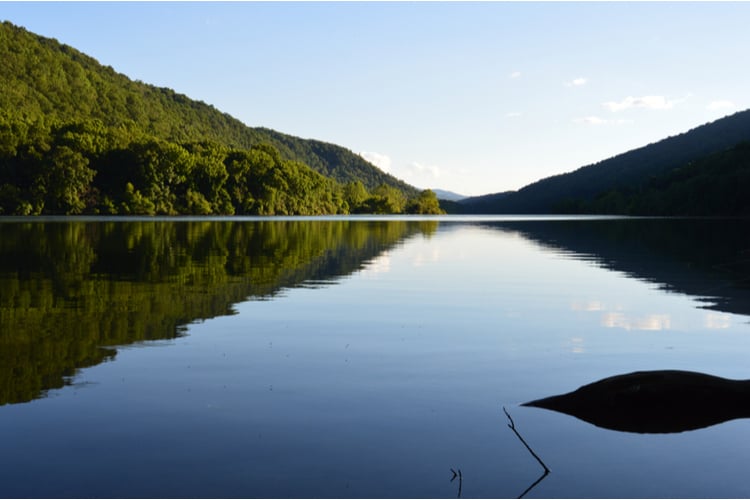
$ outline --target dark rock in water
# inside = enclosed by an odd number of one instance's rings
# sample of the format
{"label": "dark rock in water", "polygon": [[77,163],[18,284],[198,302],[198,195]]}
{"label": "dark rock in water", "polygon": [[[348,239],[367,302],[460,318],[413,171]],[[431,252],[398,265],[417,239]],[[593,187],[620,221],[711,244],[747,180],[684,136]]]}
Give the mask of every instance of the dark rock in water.
{"label": "dark rock in water", "polygon": [[548,409],[571,415],[602,428],[635,433],[673,433],[699,429],[734,419],[750,417],[750,380],[732,380],[701,373],[672,370],[642,371],[610,377],[581,387],[573,392],[528,402],[522,405]]}

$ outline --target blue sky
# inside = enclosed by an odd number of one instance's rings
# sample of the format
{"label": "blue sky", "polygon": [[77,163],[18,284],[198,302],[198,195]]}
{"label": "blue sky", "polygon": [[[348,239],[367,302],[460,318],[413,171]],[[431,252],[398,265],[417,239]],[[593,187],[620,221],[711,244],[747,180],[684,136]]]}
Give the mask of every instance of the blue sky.
{"label": "blue sky", "polygon": [[748,63],[750,3],[554,2],[417,2],[329,3],[181,2],[83,3],[0,2],[0,18],[74,47],[131,78],[166,87],[212,105],[252,126],[264,126],[294,135],[336,143],[362,155],[389,172],[421,188],[442,188],[473,195],[516,189],[541,178],[569,171],[750,107],[750,67]]}

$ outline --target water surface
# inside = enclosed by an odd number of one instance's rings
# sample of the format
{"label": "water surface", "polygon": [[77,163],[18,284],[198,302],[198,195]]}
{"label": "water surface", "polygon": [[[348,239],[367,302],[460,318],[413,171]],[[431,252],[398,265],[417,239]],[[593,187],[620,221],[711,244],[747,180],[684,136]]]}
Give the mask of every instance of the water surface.
{"label": "water surface", "polygon": [[[750,459],[750,420],[742,418],[688,432],[652,434],[612,431],[567,415],[519,404],[568,391],[607,377],[639,370],[689,370],[727,378],[749,379],[750,238],[745,221],[679,219],[447,218],[163,219],[4,219],[0,224],[0,480],[4,497],[431,497],[748,497],[750,492],[744,464]],[[551,471],[548,475],[510,428],[506,409],[516,429]]]}

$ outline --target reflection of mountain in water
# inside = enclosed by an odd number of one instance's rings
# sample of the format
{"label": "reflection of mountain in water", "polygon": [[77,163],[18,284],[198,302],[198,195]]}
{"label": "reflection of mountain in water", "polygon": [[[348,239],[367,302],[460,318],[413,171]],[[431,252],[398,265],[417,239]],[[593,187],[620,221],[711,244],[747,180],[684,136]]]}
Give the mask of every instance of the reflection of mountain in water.
{"label": "reflection of mountain in water", "polygon": [[731,380],[701,373],[671,370],[638,372],[610,377],[584,386],[570,393],[546,398],[530,402],[523,405],[548,409],[571,415],[599,427],[620,431],[642,433],[673,433],[699,429],[735,419],[750,417],[750,381]]}
{"label": "reflection of mountain in water", "polygon": [[270,298],[284,288],[331,281],[360,269],[364,264],[411,235],[435,230],[436,222],[318,220],[314,221],[183,221],[99,221],[9,222],[0,224],[0,404],[23,402],[42,396],[46,390],[61,387],[79,368],[95,365],[115,355],[114,346],[146,340],[167,339],[179,336],[189,322],[232,313],[231,305],[252,298]]}
{"label": "reflection of mountain in water", "polygon": [[746,220],[692,219],[620,219],[580,220],[512,221],[482,223],[487,227],[519,233],[525,237],[546,247],[573,254],[577,258],[593,261],[608,269],[623,272],[634,278],[658,284],[664,290],[695,296],[707,302],[707,308],[738,314],[750,315],[750,231]]}

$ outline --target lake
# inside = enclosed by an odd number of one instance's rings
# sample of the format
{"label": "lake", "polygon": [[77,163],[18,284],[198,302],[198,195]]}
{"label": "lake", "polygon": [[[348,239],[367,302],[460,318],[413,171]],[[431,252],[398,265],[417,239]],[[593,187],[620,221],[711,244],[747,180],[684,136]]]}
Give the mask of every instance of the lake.
{"label": "lake", "polygon": [[[750,231],[746,220],[504,217],[336,217],[328,218],[0,218],[0,491],[3,497],[250,498],[421,498],[750,497],[750,412],[724,415],[713,400],[691,391],[675,420],[709,412],[718,422],[692,430],[624,431],[559,411],[526,406],[521,403],[566,393],[605,378],[637,371],[684,370],[733,379],[750,379]],[[741,407],[743,392],[730,401]]]}

